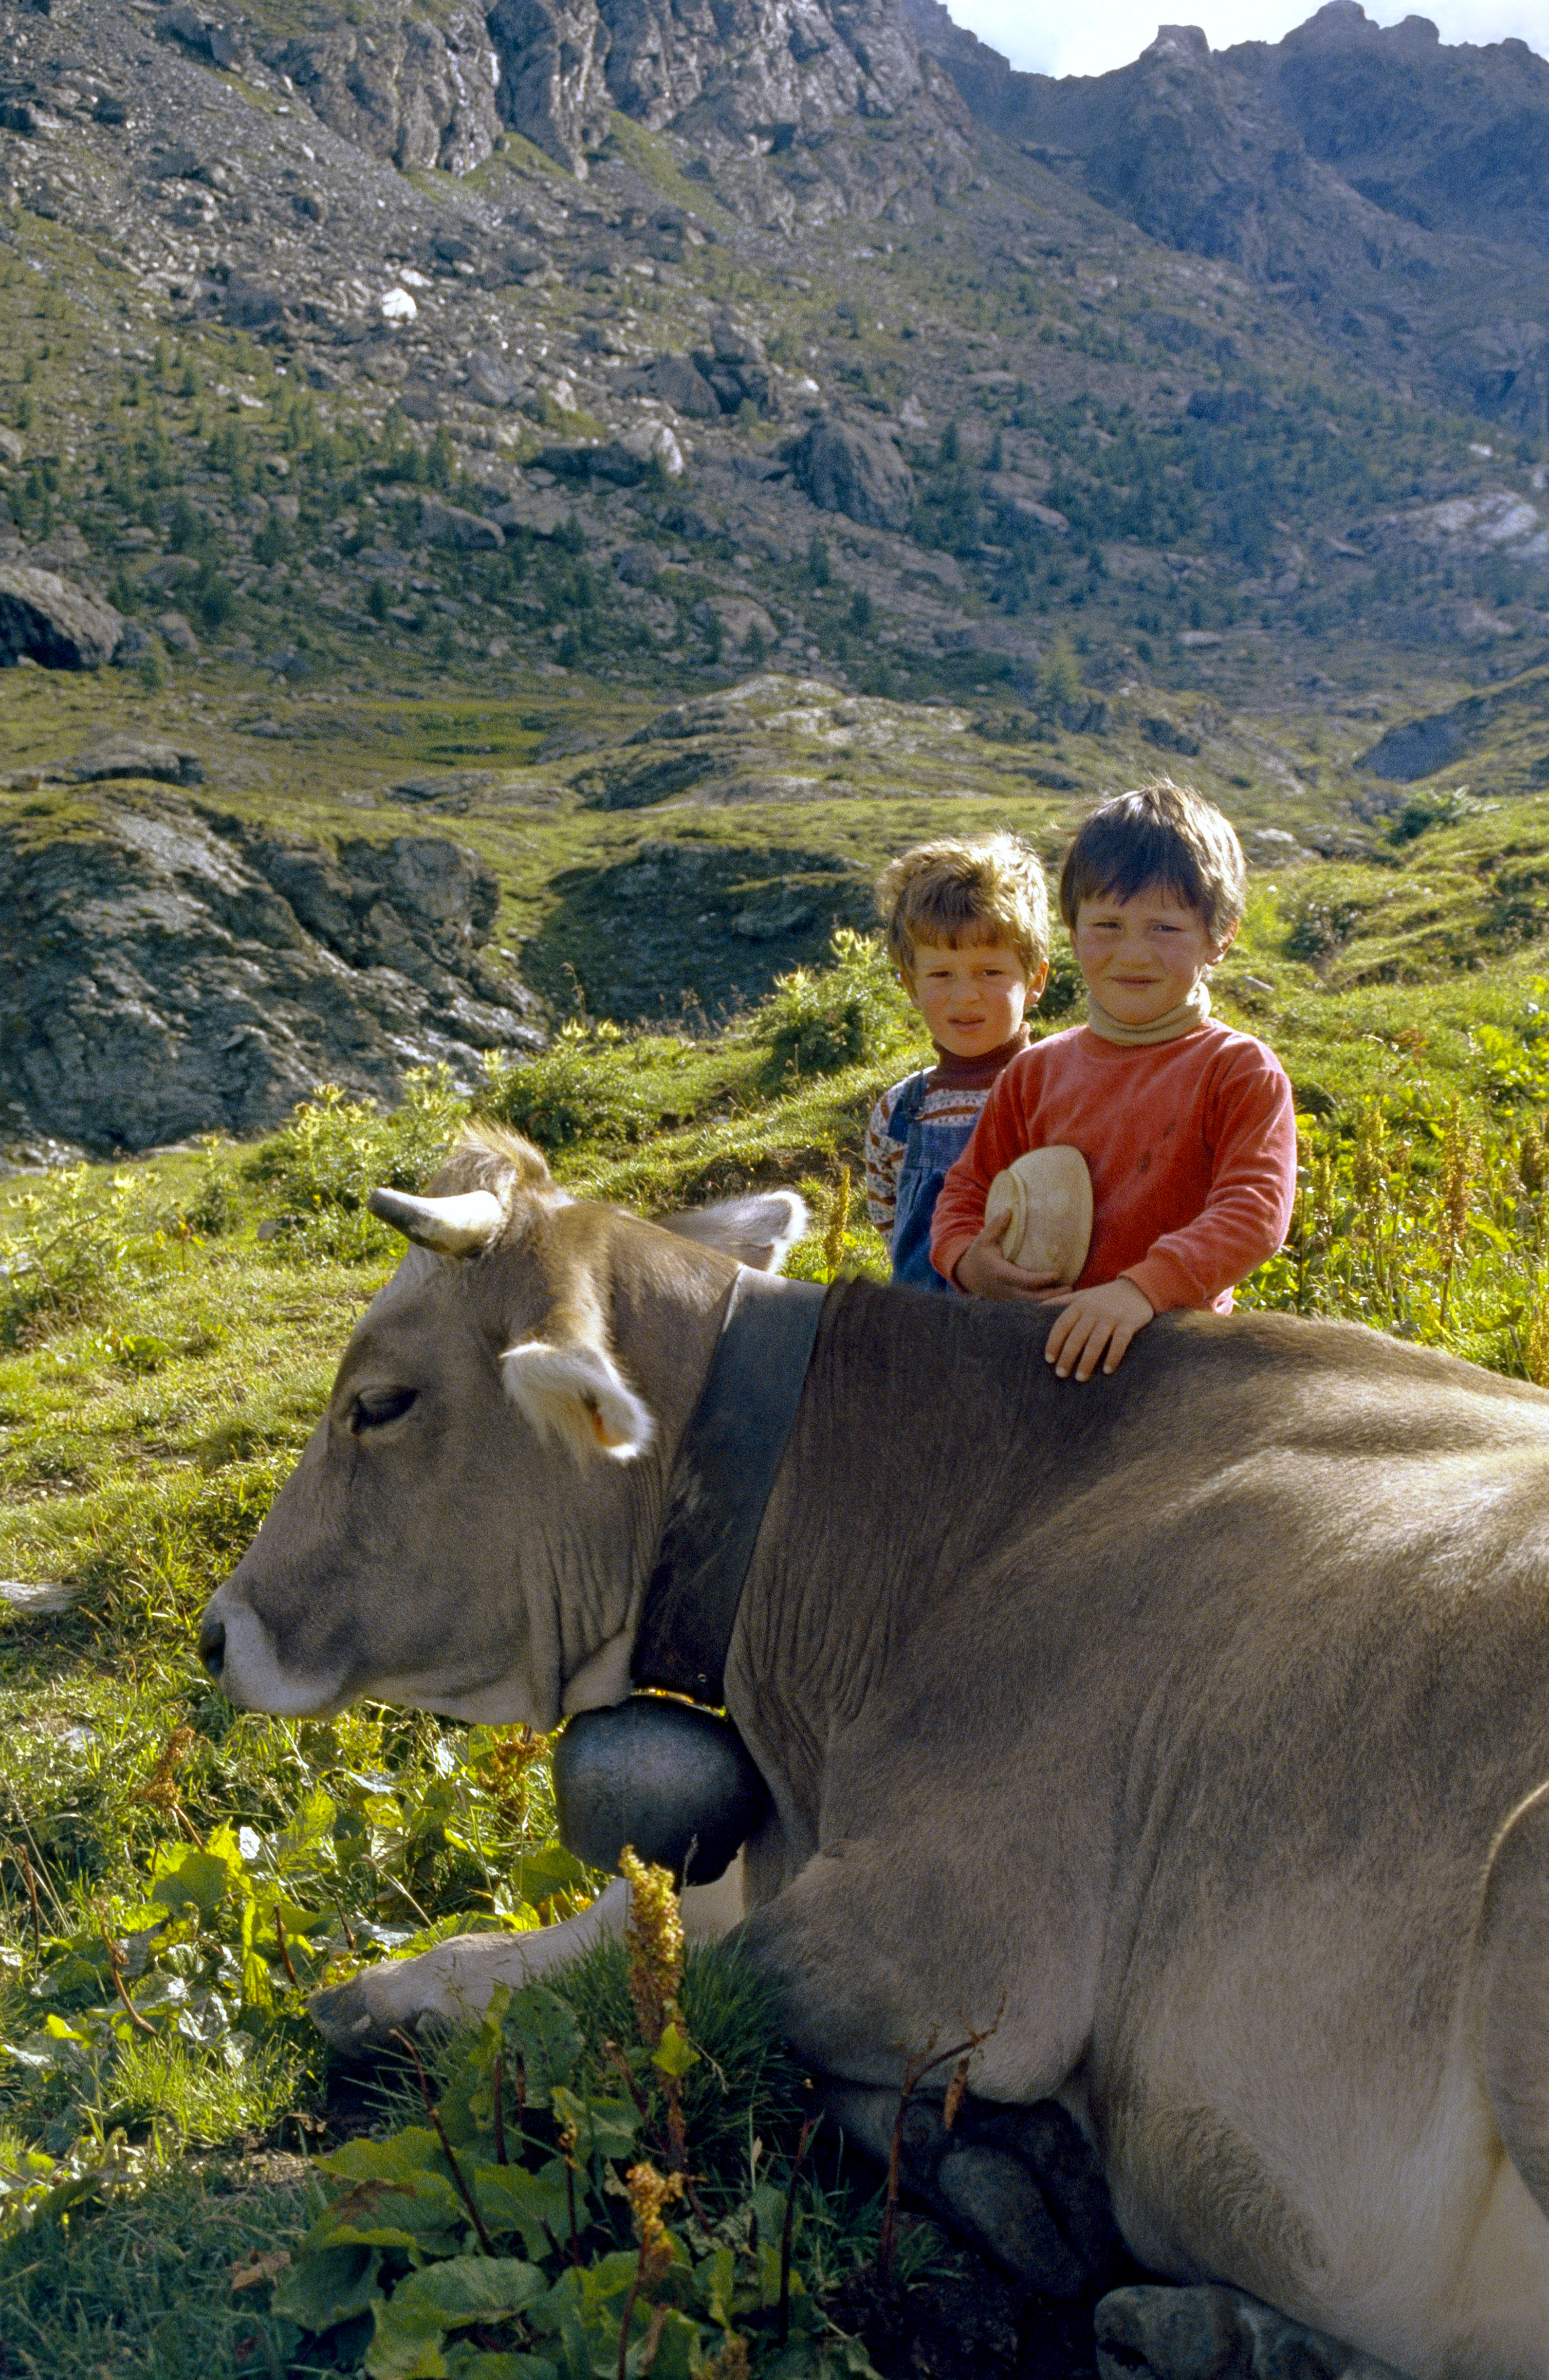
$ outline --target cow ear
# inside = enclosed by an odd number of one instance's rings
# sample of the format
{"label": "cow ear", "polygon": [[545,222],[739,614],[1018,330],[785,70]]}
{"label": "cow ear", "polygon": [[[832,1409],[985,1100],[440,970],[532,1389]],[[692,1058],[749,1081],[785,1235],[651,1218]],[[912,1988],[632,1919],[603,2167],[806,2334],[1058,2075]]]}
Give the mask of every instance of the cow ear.
{"label": "cow ear", "polygon": [[649,1449],[655,1435],[654,1418],[602,1349],[578,1342],[564,1345],[534,1339],[507,1350],[500,1359],[506,1390],[535,1431],[542,1438],[562,1439],[579,1459],[595,1459],[599,1453],[620,1463],[632,1461]]}
{"label": "cow ear", "polygon": [[782,1190],[735,1198],[658,1219],[659,1226],[677,1237],[717,1247],[752,1269],[779,1272],[791,1247],[808,1232],[809,1217],[805,1204],[795,1192]]}

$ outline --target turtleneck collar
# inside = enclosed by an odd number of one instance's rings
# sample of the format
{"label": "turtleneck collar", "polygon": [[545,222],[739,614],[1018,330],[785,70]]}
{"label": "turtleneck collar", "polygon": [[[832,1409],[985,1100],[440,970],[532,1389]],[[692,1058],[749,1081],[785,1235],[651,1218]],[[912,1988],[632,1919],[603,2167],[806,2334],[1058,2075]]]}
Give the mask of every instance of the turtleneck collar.
{"label": "turtleneck collar", "polygon": [[929,1087],[934,1089],[985,1090],[992,1086],[1006,1064],[1030,1045],[1030,1031],[1024,1021],[1016,1033],[997,1048],[977,1057],[965,1057],[948,1051],[936,1042],[938,1062],[931,1071]]}
{"label": "turtleneck collar", "polygon": [[1208,990],[1202,977],[1185,1000],[1148,1025],[1129,1025],[1110,1015],[1089,990],[1087,1027],[1101,1038],[1126,1047],[1152,1046],[1179,1038],[1208,1022],[1212,1012]]}

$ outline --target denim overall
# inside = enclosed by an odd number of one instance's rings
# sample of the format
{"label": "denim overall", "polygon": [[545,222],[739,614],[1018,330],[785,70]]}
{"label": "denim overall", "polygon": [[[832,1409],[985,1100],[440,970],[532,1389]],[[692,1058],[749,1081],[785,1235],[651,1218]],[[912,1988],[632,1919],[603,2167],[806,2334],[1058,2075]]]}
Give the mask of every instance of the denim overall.
{"label": "denim overall", "polygon": [[897,1185],[894,1227],[891,1245],[891,1278],[895,1281],[941,1293],[961,1294],[931,1265],[929,1252],[933,1211],[947,1173],[971,1137],[975,1121],[922,1121],[921,1113],[931,1069],[906,1079],[889,1117],[889,1137],[905,1140],[905,1153]]}

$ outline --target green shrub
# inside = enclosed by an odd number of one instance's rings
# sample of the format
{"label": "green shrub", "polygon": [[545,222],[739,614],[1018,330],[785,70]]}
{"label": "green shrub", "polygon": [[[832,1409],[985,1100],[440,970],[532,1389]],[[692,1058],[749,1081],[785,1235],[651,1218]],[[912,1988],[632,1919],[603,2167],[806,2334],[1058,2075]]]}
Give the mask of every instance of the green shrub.
{"label": "green shrub", "polygon": [[751,1038],[769,1049],[771,1072],[778,1077],[830,1075],[853,1064],[880,1061],[909,1026],[909,1008],[879,942],[842,928],[832,938],[833,964],[819,972],[799,969],[781,978],[754,1017]]}
{"label": "green shrub", "polygon": [[1328,902],[1310,893],[1300,901],[1293,911],[1284,945],[1287,956],[1313,963],[1342,949],[1350,939],[1363,913],[1361,906],[1351,902]]}
{"label": "green shrub", "polygon": [[94,1319],[115,1290],[140,1277],[157,1252],[156,1243],[129,1206],[133,1186],[127,1177],[103,1178],[83,1165],[60,1173],[42,1191],[26,1194],[18,1203],[23,1227],[0,1237],[0,1343],[13,1346],[39,1339],[54,1330]]}
{"label": "green shrub", "polygon": [[405,1105],[386,1114],[369,1100],[351,1100],[335,1086],[320,1086],[312,1100],[298,1106],[289,1123],[261,1147],[244,1170],[248,1178],[271,1187],[282,1207],[271,1234],[283,1252],[330,1255],[350,1262],[380,1254],[391,1245],[391,1234],[365,1210],[370,1190],[379,1185],[419,1192],[445,1160],[449,1143],[469,1111],[444,1066],[416,1070],[406,1077]]}
{"label": "green shrub", "polygon": [[[327,2199],[273,2296],[274,2311],[328,2340],[331,2360],[364,2354],[367,2372],[571,2373],[657,2369],[674,2374],[840,2375],[865,2368],[819,2302],[834,2277],[833,2234],[842,2227],[852,2263],[869,2245],[867,2212],[798,2179],[791,2163],[805,2110],[800,2079],[780,2042],[771,1997],[754,1973],[723,1949],[701,1950],[668,1977],[665,2011],[650,2010],[636,1951],[615,1943],[556,1975],[551,1985],[498,1992],[482,2027],[442,2055],[436,2078],[410,2077],[386,2136],[357,2140],[318,2162]],[[362,2242],[358,2208],[369,2192],[374,2228]]]}

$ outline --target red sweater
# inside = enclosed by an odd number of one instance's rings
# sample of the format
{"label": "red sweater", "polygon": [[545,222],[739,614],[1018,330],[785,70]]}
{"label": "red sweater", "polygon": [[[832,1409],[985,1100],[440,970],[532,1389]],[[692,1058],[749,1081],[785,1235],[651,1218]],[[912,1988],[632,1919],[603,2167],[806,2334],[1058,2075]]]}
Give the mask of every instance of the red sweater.
{"label": "red sweater", "polygon": [[1095,1286],[1124,1275],[1134,1281],[1156,1311],[1209,1306],[1229,1311],[1233,1286],[1280,1246],[1289,1223],[1295,1193],[1296,1142],[1291,1086],[1274,1054],[1257,1039],[1212,1022],[1173,1041],[1134,1048],[1110,1043],[1083,1026],[1048,1037],[1009,1062],[991,1091],[973,1136],[948,1175],[935,1208],[931,1263],[950,1281],[966,1247],[983,1228],[987,1191],[997,1173],[1033,1147],[1071,1144],[1082,1153],[1091,1172],[1095,1212],[1092,1245],[1077,1286]]}

